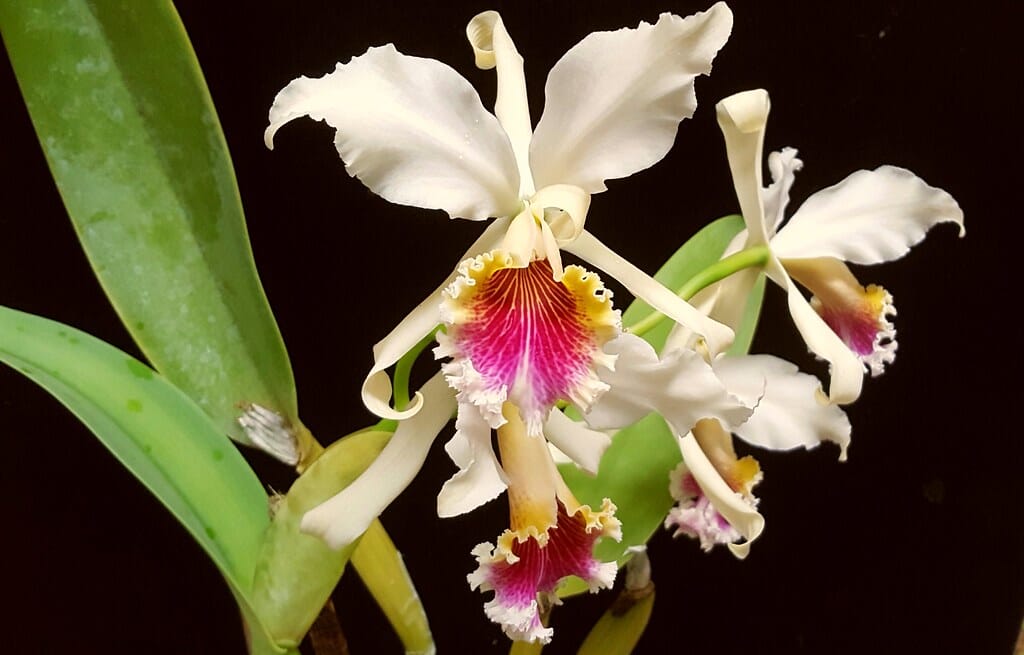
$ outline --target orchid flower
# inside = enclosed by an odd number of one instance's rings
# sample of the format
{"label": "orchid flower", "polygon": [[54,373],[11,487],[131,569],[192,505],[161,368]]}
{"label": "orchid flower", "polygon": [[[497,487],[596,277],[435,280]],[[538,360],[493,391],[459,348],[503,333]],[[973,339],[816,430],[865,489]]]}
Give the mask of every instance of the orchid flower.
{"label": "orchid flower", "polygon": [[[461,426],[447,450],[462,470],[443,488],[438,507],[441,516],[462,513],[499,494],[505,485],[489,444],[489,431],[503,424],[501,406],[507,398],[523,412],[530,435],[539,436],[554,401],[567,398],[583,405],[604,390],[592,369],[612,362],[601,354],[601,345],[619,332],[618,316],[594,273],[561,264],[559,246],[596,264],[654,307],[702,335],[709,349],[716,353],[731,341],[732,330],[710,320],[583,230],[590,194],[604,190],[604,179],[626,176],[658,161],[672,145],[678,123],[695,111],[694,77],[710,70],[710,62],[731,31],[731,11],[723,2],[686,19],[664,13],[654,25],[588,35],[553,67],[546,86],[547,107],[535,130],[531,130],[522,61],[497,12],[486,12],[474,18],[466,29],[480,67],[498,69],[497,117],[485,111],[474,89],[453,70],[435,61],[401,55],[391,45],[372,49],[321,79],[297,78],[278,94],[270,113],[267,144],[282,125],[302,115],[324,119],[337,130],[335,142],[349,172],[387,200],[446,211],[451,217],[497,218],[467,252],[464,263],[374,348],[375,363],[363,386],[363,401],[377,415],[402,421],[384,453],[352,486],[307,515],[303,525],[337,547],[351,542],[412,479],[455,402],[443,384],[432,379],[407,409],[390,408],[391,385],[385,370],[443,321],[448,325],[437,354],[455,358],[444,367],[448,383],[457,390]],[[595,437],[564,448],[594,466],[608,438]],[[466,414],[469,407],[480,412],[486,426]]]}
{"label": "orchid flower", "polygon": [[[363,385],[364,404],[378,415],[399,421],[394,437],[370,467],[346,489],[305,515],[301,526],[337,549],[353,541],[413,479],[435,437],[457,408],[456,432],[445,448],[459,469],[437,496],[440,517],[468,512],[508,489],[512,521],[496,547],[484,543],[475,550],[479,566],[470,584],[496,593],[485,609],[513,638],[543,641],[551,637],[539,620],[538,605],[567,575],[579,575],[595,589],[611,584],[615,567],[594,561],[591,550],[597,538],[619,536],[613,505],[607,498],[598,510],[577,503],[553,466],[547,438],[586,470],[595,471],[610,437],[575,424],[552,407],[565,399],[584,411],[608,388],[599,373],[614,366],[615,356],[603,348],[621,334],[621,319],[598,275],[579,266],[562,266],[562,248],[614,276],[632,293],[699,334],[708,350],[717,354],[733,339],[731,330],[711,320],[598,241],[583,228],[591,194],[605,190],[604,180],[630,175],[659,161],[673,144],[678,123],[695,111],[694,77],[706,72],[731,31],[731,11],[723,2],[686,19],[664,13],[654,25],[588,35],[553,67],[546,85],[546,109],[535,130],[531,128],[521,59],[497,12],[480,13],[466,28],[479,68],[497,68],[496,116],[487,112],[469,83],[438,61],[402,56],[391,45],[372,49],[320,79],[298,78],[279,93],[270,112],[267,145],[281,125],[302,115],[323,119],[336,129],[336,144],[349,172],[389,201],[445,210],[452,218],[494,219],[449,278],[374,348],[375,363]],[[418,393],[409,408],[390,407],[391,384],[385,371],[440,324],[436,357],[451,359]],[[497,430],[501,462],[491,446],[491,430]]]}
{"label": "orchid flower", "polygon": [[[899,259],[921,240],[933,225],[953,221],[964,235],[963,212],[949,193],[929,185],[908,170],[892,166],[854,172],[838,184],[811,195],[782,227],[795,173],[803,166],[791,147],[770,155],[767,161],[774,183],[762,190],[762,148],[770,102],[765,90],[751,90],[728,97],[717,104],[718,120],[725,138],[733,180],[746,226],[726,251],[726,256],[742,249],[768,248],[766,274],[787,293],[789,310],[798,330],[812,352],[830,363],[829,399],[834,403],[847,404],[859,397],[865,370],[877,376],[896,355],[895,329],[890,319],[896,312],[890,293],[875,285],[862,286],[845,263],[874,264]],[[725,324],[734,325],[758,273],[748,269],[703,292],[694,302]],[[811,290],[812,300],[807,302],[797,284]],[[686,332],[681,329],[673,338],[677,344]]]}
{"label": "orchid flower", "polygon": [[[753,537],[740,530],[751,523],[751,512],[759,505],[752,488],[763,478],[760,466],[752,456],[737,457],[730,432],[751,444],[772,450],[788,450],[798,447],[813,448],[823,441],[832,441],[840,447],[839,460],[845,462],[850,438],[851,426],[845,413],[838,405],[817,402],[814,391],[820,386],[817,377],[799,372],[794,364],[770,355],[723,356],[713,363],[713,370],[729,392],[754,409],[752,415],[741,424],[728,426],[717,420],[703,419],[679,443],[685,459],[670,475],[670,492],[678,502],[664,522],[667,528],[675,527],[675,536],[685,535],[698,539],[705,552],[717,544],[728,544],[735,554],[743,556]],[[742,537],[747,539],[747,544],[735,545]]]}
{"label": "orchid flower", "polygon": [[[670,491],[679,503],[666,520],[666,525],[699,539],[706,550],[716,543],[726,543],[736,556],[743,558],[765,525],[752,490],[761,477],[760,467],[752,457],[737,458],[730,432],[750,443],[773,450],[786,450],[800,446],[810,448],[827,439],[840,445],[840,459],[844,461],[851,427],[844,412],[836,405],[817,403],[813,391],[819,385],[815,377],[797,372],[797,366],[768,355],[719,357],[708,368],[697,351],[669,347],[660,358],[648,343],[632,335],[624,335],[607,346],[605,350],[618,356],[615,369],[601,375],[610,388],[583,417],[593,429],[617,429],[631,424],[653,410],[662,415],[679,439],[683,462],[671,475]],[[643,384],[625,384],[626,379],[643,380]]]}
{"label": "orchid flower", "polygon": [[[584,229],[591,194],[605,190],[605,180],[628,176],[659,161],[672,146],[679,122],[695,112],[694,77],[710,72],[712,59],[728,38],[732,24],[732,12],[721,1],[707,11],[685,18],[663,13],[655,24],[641,23],[637,28],[589,34],[556,63],[547,78],[545,111],[534,130],[531,125],[522,60],[497,11],[483,12],[471,20],[466,31],[480,69],[496,68],[498,83],[494,115],[486,111],[472,85],[450,68],[434,60],[401,55],[391,44],[371,49],[319,79],[297,78],[278,94],[271,109],[265,139],[269,148],[279,127],[301,115],[325,120],[336,129],[335,143],[349,173],[391,202],[446,211],[449,216],[479,220],[497,217],[463,259],[496,249],[509,253],[519,268],[537,259],[548,259],[555,281],[562,275],[560,248],[571,252],[617,278],[628,290],[668,316],[692,327],[715,353],[727,346],[733,333],[709,319],[602,244]],[[374,348],[374,364],[363,385],[363,399],[368,408],[381,417],[399,420],[419,412],[424,399],[418,395],[410,406],[401,411],[390,407],[391,384],[385,371],[437,326],[440,293],[455,280],[455,271]]]}

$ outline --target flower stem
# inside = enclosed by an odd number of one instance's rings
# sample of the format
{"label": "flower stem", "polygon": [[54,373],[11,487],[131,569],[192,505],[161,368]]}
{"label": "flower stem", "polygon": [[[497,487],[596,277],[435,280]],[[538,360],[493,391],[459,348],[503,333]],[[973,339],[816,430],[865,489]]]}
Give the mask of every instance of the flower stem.
{"label": "flower stem", "polygon": [[[741,270],[753,267],[763,267],[768,261],[770,253],[768,246],[761,245],[746,249],[724,258],[707,267],[693,276],[676,291],[677,295],[684,300],[688,300],[705,288]],[[652,313],[628,327],[631,333],[640,336],[659,324],[666,316],[660,312],[654,310]]]}
{"label": "flower stem", "polygon": [[435,335],[440,326],[438,326],[402,356],[396,364],[393,381],[393,393],[396,407],[399,411],[407,406],[410,401],[409,388],[409,380],[412,368],[421,353],[430,343],[434,341]]}

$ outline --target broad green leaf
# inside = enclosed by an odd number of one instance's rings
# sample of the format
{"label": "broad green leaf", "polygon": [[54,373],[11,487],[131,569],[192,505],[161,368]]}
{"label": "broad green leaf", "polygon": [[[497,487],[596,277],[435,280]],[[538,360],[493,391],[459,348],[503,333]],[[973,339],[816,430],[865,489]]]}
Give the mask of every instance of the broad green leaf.
{"label": "broad green leaf", "polygon": [[278,413],[299,429],[293,376],[281,337],[256,274],[231,161],[208,90],[178,15],[168,0],[129,2],[109,0],[19,0],[0,3],[0,29],[38,136],[71,219],[96,274],[124,324],[154,367],[199,403],[221,431],[242,442],[249,442],[236,422],[240,404],[257,403]]}
{"label": "broad green leaf", "polygon": [[274,517],[263,544],[255,574],[253,602],[260,616],[264,617],[268,630],[283,644],[298,645],[327,601],[357,544],[338,550],[332,550],[320,538],[302,533],[299,529],[302,517],[309,510],[332,497],[358,477],[380,452],[391,436],[389,432],[368,430],[340,439],[326,449],[292,485],[287,494],[274,500]]}
{"label": "broad green leaf", "polygon": [[[695,274],[719,260],[732,238],[744,228],[743,218],[738,215],[731,215],[721,218],[707,225],[684,244],[668,259],[653,277],[669,289],[678,290]],[[622,319],[625,326],[630,326],[655,311],[648,304],[637,298],[623,313]],[[670,320],[663,320],[642,336],[660,352],[673,325]]]}
{"label": "broad green leaf", "polygon": [[116,348],[75,329],[46,319],[0,306],[0,360],[37,382],[76,415],[127,468],[156,496],[199,543],[224,576],[249,623],[254,653],[286,653],[272,643],[256,618],[252,604],[252,577],[262,536],[268,524],[265,491],[253,472],[234,446],[191,399],[150,368]]}

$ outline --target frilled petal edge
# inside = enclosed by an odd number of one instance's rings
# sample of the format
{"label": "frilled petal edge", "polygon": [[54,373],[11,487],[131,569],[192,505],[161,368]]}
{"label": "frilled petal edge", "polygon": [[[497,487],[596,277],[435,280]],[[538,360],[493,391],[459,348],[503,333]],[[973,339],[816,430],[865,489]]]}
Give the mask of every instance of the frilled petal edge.
{"label": "frilled petal edge", "polygon": [[[433,293],[429,295],[415,308],[385,337],[373,347],[374,364],[364,380],[361,393],[365,406],[376,415],[386,419],[400,420],[412,417],[419,409],[422,401],[417,395],[408,408],[398,411],[392,408],[389,402],[392,392],[392,385],[386,370],[423,339],[440,323],[441,317],[442,292],[455,280],[460,271],[456,268]],[[508,224],[508,218],[494,220],[464,254],[462,259],[475,256],[493,248],[503,236]]]}

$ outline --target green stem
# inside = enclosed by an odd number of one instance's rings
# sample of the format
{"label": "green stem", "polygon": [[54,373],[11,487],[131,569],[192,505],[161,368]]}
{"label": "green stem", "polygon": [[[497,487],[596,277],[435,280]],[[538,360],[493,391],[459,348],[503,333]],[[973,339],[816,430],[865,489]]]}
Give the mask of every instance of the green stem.
{"label": "green stem", "polygon": [[409,380],[413,365],[425,348],[434,341],[436,332],[441,327],[438,326],[412,348],[396,363],[393,381],[393,393],[396,409],[401,410],[410,403]]}
{"label": "green stem", "polygon": [[[724,258],[718,261],[699,272],[692,277],[678,289],[677,295],[684,300],[688,300],[705,288],[743,269],[754,267],[762,267],[767,264],[770,254],[769,248],[764,244],[746,249]],[[639,336],[645,333],[654,327],[666,316],[657,310],[647,316],[628,327],[630,332]]]}

